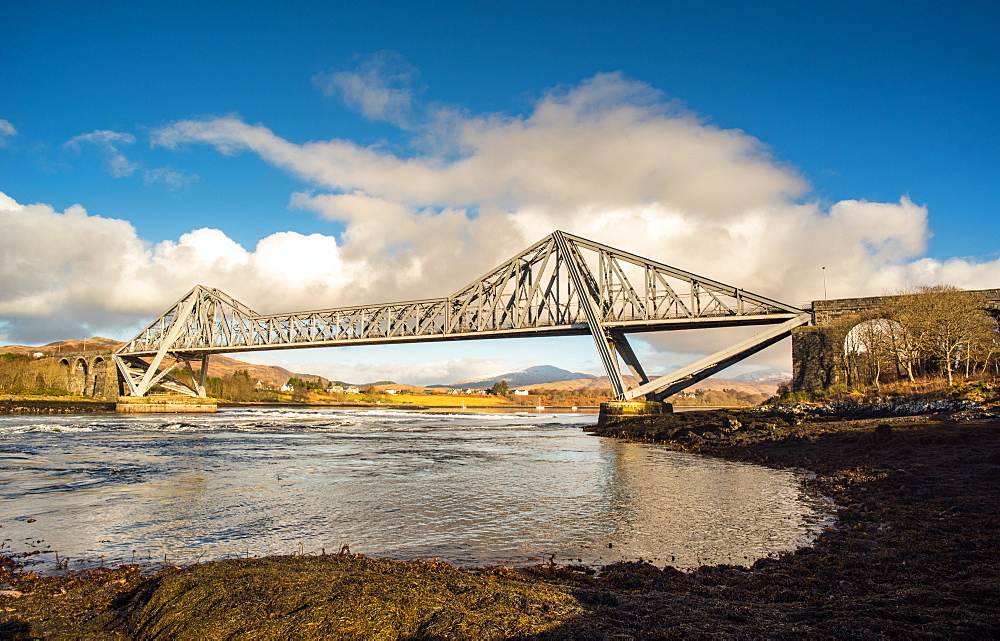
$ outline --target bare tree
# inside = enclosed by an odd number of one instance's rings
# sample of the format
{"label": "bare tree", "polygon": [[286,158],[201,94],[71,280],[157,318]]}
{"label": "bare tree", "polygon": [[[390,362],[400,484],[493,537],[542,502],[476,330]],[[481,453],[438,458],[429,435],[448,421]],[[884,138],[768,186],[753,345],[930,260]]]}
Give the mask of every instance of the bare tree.
{"label": "bare tree", "polygon": [[844,382],[848,385],[854,385],[859,382],[861,366],[858,352],[852,348],[851,342],[847,338],[853,328],[865,319],[857,313],[852,313],[840,317],[825,325],[823,329],[827,343],[832,346],[839,346],[839,349],[835,348],[835,369],[843,373],[847,380],[837,382]]}
{"label": "bare tree", "polygon": [[881,310],[884,316],[899,323],[905,332],[900,341],[911,380],[913,363],[925,359],[935,363],[946,376],[950,385],[953,381],[955,369],[964,361],[967,371],[971,369],[974,357],[989,359],[992,353],[990,349],[996,340],[996,323],[984,310],[985,300],[980,294],[944,285],[930,287],[923,287],[886,299]]}
{"label": "bare tree", "polygon": [[903,375],[905,367],[902,351],[905,347],[905,331],[898,321],[886,318],[881,314],[881,310],[876,310],[857,317],[861,319],[846,333],[844,340],[845,360],[855,368],[859,380],[871,382],[878,389],[884,375],[899,377]]}
{"label": "bare tree", "polygon": [[11,353],[0,354],[0,393],[29,393],[44,390],[62,390],[66,385],[66,371],[55,358],[45,358],[35,359],[29,356]]}

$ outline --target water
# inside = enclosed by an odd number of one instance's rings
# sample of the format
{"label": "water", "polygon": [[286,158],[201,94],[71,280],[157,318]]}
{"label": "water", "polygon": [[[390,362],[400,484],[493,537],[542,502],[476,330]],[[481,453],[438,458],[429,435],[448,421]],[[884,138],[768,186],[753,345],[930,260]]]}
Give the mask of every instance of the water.
{"label": "water", "polygon": [[180,562],[248,555],[336,552],[346,543],[352,552],[402,559],[437,557],[458,565],[529,564],[550,560],[594,565],[641,558],[659,565],[690,567],[708,563],[750,564],[757,558],[803,545],[823,525],[828,505],[803,493],[800,474],[671,451],[657,445],[629,443],[588,435],[580,428],[596,418],[579,414],[240,409],[209,415],[160,415],[0,416],[0,538],[6,552],[42,551],[30,558],[44,572],[69,558],[71,568],[133,560]]}

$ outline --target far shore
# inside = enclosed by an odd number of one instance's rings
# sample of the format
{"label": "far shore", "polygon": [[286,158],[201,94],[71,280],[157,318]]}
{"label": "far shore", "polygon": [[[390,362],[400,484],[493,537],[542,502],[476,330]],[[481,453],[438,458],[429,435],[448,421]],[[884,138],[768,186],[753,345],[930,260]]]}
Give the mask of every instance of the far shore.
{"label": "far shore", "polygon": [[[416,403],[371,403],[339,402],[321,403],[272,402],[236,402],[219,400],[218,408],[234,408],[247,407],[293,409],[383,409],[421,411],[497,411],[522,412],[543,410],[560,411],[578,411],[589,413],[599,410],[598,406],[541,406],[506,404],[491,405],[487,404],[440,404],[428,405]],[[114,413],[116,402],[84,397],[37,396],[21,395],[0,395],[0,414],[69,414],[103,412]]]}
{"label": "far shore", "polygon": [[[324,403],[306,402],[239,402],[218,400],[218,408],[236,408],[247,407],[291,409],[382,409],[424,411],[453,411],[522,412],[545,411],[593,413],[600,409],[598,405],[582,405],[578,406],[554,405],[464,403],[448,404],[333,402]],[[115,413],[115,402],[87,397],[16,395],[0,395],[0,414],[69,414],[102,412]],[[738,410],[738,406],[675,406],[674,412],[691,412],[722,409]]]}

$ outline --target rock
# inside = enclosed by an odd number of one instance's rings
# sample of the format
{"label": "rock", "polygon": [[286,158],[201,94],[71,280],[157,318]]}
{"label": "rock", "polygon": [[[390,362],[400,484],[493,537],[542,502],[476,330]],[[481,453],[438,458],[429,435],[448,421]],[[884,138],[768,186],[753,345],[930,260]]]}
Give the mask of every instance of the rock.
{"label": "rock", "polygon": [[19,591],[15,590],[0,590],[0,597],[19,598],[24,594]]}

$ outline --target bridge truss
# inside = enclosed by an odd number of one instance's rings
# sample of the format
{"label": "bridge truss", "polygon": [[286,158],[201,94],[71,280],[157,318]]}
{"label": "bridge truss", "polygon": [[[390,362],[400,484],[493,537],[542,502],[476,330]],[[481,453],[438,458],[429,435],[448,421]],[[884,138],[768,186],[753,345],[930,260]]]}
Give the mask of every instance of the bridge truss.
{"label": "bridge truss", "polygon": [[[221,291],[198,285],[113,354],[128,395],[144,396],[156,385],[193,396],[204,396],[209,354],[277,349],[329,347],[349,345],[591,334],[617,399],[661,400],[788,336],[792,329],[811,320],[808,311],[558,230],[449,297],[281,314],[260,314]],[[650,380],[627,340],[626,333],[768,324],[767,330],[670,374]],[[185,366],[195,384],[188,385],[168,375],[165,364]],[[641,385],[628,390],[622,377],[622,360]]]}

